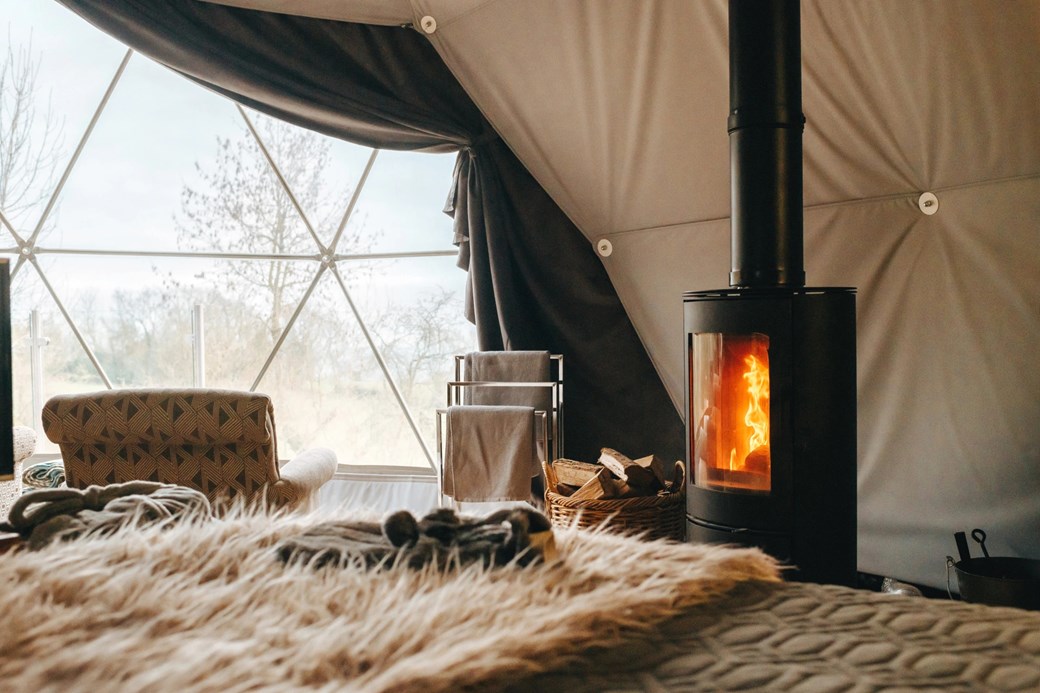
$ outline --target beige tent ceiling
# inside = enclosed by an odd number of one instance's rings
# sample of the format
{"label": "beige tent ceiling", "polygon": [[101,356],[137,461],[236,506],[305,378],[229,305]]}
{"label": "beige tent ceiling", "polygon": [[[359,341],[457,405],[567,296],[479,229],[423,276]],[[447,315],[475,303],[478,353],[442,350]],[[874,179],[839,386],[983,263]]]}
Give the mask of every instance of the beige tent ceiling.
{"label": "beige tent ceiling", "polygon": [[[1040,280],[1040,1],[940,0],[819,0],[802,3],[805,176],[806,271],[809,285],[858,287],[860,569],[933,585],[945,584],[945,555],[953,551],[953,531],[984,526],[998,553],[1040,557]],[[419,26],[503,138],[593,244],[607,238],[613,249],[604,264],[678,409],[683,406],[682,292],[728,285],[729,232],[727,3],[723,0],[643,0],[634,3],[587,0],[396,0],[228,0],[223,3],[342,20]],[[917,203],[926,190],[938,198],[938,213],[926,216]]]}

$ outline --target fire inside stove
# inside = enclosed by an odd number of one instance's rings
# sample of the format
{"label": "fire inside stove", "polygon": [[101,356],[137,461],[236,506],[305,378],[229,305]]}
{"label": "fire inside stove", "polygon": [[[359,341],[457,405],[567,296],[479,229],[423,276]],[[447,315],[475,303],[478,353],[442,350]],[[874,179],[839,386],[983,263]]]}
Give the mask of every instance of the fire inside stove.
{"label": "fire inside stove", "polygon": [[694,483],[701,487],[724,491],[751,493],[767,493],[771,490],[769,340],[768,335],[757,333],[742,335],[715,333],[693,334],[693,347],[690,352],[691,400],[690,421],[697,424],[691,427],[691,448],[694,452]]}

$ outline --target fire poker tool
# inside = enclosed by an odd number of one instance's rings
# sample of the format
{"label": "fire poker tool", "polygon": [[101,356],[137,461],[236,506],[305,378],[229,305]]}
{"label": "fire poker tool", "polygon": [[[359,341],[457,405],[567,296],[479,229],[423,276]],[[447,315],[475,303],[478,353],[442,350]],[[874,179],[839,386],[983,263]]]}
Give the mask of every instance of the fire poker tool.
{"label": "fire poker tool", "polygon": [[959,531],[954,534],[959,556],[961,561],[965,561],[970,559],[970,552],[965,532]]}
{"label": "fire poker tool", "polygon": [[989,558],[989,554],[985,544],[986,538],[986,534],[984,530],[977,528],[972,530],[971,535],[973,539],[979,543],[984,556],[984,557]]}

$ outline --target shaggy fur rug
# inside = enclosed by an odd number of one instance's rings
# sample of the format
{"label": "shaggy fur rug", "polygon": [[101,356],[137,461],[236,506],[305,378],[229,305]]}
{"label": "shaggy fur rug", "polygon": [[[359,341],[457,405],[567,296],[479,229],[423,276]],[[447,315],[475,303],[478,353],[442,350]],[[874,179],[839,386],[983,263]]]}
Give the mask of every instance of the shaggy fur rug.
{"label": "shaggy fur rug", "polygon": [[412,570],[403,567],[381,570],[279,564],[273,546],[318,521],[307,516],[240,514],[219,519],[183,521],[171,526],[124,529],[109,537],[87,537],[43,549],[0,556],[0,682],[7,691],[423,691],[494,690],[530,675],[578,663],[589,648],[615,647],[641,635],[688,606],[714,599],[744,580],[778,580],[776,563],[756,550],[642,541],[601,532],[557,531],[558,561],[546,565]]}

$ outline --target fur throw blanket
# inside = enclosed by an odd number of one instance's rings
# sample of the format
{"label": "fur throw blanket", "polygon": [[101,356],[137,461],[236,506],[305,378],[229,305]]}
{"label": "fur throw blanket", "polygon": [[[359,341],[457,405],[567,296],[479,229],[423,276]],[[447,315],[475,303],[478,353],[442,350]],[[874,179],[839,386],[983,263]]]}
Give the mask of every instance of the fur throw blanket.
{"label": "fur throw blanket", "polygon": [[689,606],[711,600],[745,580],[778,580],[776,563],[756,550],[645,541],[596,531],[555,531],[558,560],[523,567],[516,563],[492,569],[483,566],[368,569],[358,566],[282,564],[275,547],[319,522],[315,517],[242,511],[217,518],[198,517],[162,525],[121,529],[107,536],[88,536],[33,552],[21,551],[0,557],[0,676],[4,689],[23,691],[423,691],[495,690],[530,675],[575,664],[589,648],[618,646]]}

